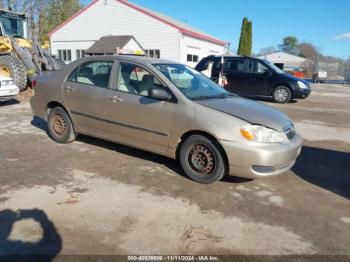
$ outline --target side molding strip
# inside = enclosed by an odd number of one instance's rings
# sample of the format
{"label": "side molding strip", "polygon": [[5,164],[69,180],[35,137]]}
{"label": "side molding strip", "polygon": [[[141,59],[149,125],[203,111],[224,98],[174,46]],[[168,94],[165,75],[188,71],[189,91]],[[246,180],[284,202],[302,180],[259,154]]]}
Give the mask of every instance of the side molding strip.
{"label": "side molding strip", "polygon": [[162,136],[168,137],[169,135],[165,133],[159,132],[155,130],[149,129],[144,128],[128,124],[120,122],[113,121],[97,117],[89,115],[75,111],[71,111],[72,114],[78,115],[84,117],[93,119],[111,124],[117,125],[121,126],[138,130],[155,134]]}

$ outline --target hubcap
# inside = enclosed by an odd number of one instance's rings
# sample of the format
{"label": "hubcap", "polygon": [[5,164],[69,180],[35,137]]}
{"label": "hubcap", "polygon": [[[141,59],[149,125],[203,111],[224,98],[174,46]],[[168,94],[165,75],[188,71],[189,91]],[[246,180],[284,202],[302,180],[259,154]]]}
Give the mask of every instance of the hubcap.
{"label": "hubcap", "polygon": [[288,96],[288,92],[284,89],[278,89],[275,94],[276,99],[279,101],[284,101],[286,100]]}
{"label": "hubcap", "polygon": [[190,151],[188,158],[188,161],[192,169],[197,172],[201,174],[205,174],[205,175],[209,174],[214,170],[215,164],[215,159],[213,153],[206,147],[202,145],[195,145]]}
{"label": "hubcap", "polygon": [[64,119],[61,115],[58,114],[54,116],[53,123],[53,129],[56,134],[60,136],[63,136],[66,130],[66,123]]}
{"label": "hubcap", "polygon": [[0,67],[0,74],[4,75],[5,76],[10,76],[10,71],[8,67],[4,65],[3,65],[1,66]]}

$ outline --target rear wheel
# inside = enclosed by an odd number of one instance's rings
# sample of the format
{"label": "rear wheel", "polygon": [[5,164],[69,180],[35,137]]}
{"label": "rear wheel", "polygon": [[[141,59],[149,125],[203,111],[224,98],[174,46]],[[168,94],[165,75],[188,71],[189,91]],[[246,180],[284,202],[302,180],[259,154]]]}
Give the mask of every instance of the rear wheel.
{"label": "rear wheel", "polygon": [[48,127],[48,132],[51,138],[55,141],[59,143],[69,143],[75,140],[76,137],[72,123],[69,116],[68,115],[65,110],[61,107],[56,107],[52,109],[51,109],[49,113],[47,121]]}
{"label": "rear wheel", "polygon": [[200,135],[192,135],[184,141],[184,142],[181,146],[179,153],[179,158],[181,166],[185,174],[190,178],[198,182],[205,184],[209,184],[218,181],[227,173],[228,169],[225,164],[224,155],[219,146],[213,141],[204,136]]}
{"label": "rear wheel", "polygon": [[4,56],[0,56],[0,74],[11,77],[15,82],[21,91],[25,89],[27,84],[27,76],[26,69],[24,65],[21,60],[14,56],[10,55],[6,55]]}
{"label": "rear wheel", "polygon": [[292,95],[291,90],[287,87],[283,86],[279,86],[275,88],[272,95],[275,102],[280,103],[288,103],[292,99]]}

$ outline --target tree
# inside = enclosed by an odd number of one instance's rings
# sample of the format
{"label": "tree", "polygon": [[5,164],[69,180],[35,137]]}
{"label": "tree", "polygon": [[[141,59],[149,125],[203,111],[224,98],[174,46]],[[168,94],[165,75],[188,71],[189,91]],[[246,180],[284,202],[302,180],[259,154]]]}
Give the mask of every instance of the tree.
{"label": "tree", "polygon": [[45,41],[49,39],[48,33],[72,16],[82,8],[80,4],[79,0],[49,0],[45,8],[40,11],[39,15],[39,32],[41,41]]}
{"label": "tree", "polygon": [[278,47],[284,52],[295,55],[299,55],[299,51],[297,47],[298,47],[298,39],[294,36],[288,36],[284,38],[283,37],[282,44]]}
{"label": "tree", "polygon": [[297,47],[300,51],[300,56],[301,56],[307,59],[304,65],[304,69],[306,70],[308,75],[310,75],[318,69],[318,67],[319,61],[322,56],[316,47],[310,43],[299,43]]}
{"label": "tree", "polygon": [[237,50],[238,55],[246,56],[250,56],[252,52],[252,23],[253,22],[249,21],[245,16],[242,22],[242,25],[239,43],[238,52]]}
{"label": "tree", "polygon": [[283,41],[283,45],[287,46],[291,48],[296,48],[298,44],[298,39],[294,36],[288,36],[284,38]]}
{"label": "tree", "polygon": [[248,21],[247,28],[247,52],[248,50],[247,55],[250,56],[251,56],[252,52],[252,21]]}

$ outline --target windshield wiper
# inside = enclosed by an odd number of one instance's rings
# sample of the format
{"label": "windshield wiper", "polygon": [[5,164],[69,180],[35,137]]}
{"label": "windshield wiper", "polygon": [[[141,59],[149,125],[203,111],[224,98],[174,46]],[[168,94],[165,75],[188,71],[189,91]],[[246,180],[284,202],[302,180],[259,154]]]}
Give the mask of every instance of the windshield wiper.
{"label": "windshield wiper", "polygon": [[220,98],[221,99],[226,98],[234,95],[231,94],[229,93],[224,93],[217,95],[211,97],[213,98]]}
{"label": "windshield wiper", "polygon": [[190,99],[195,100],[201,100],[210,99],[213,97],[211,96],[198,96]]}
{"label": "windshield wiper", "polygon": [[192,100],[198,100],[213,99],[223,99],[234,95],[230,94],[231,93],[222,93],[222,94],[210,96],[200,96],[192,98]]}

